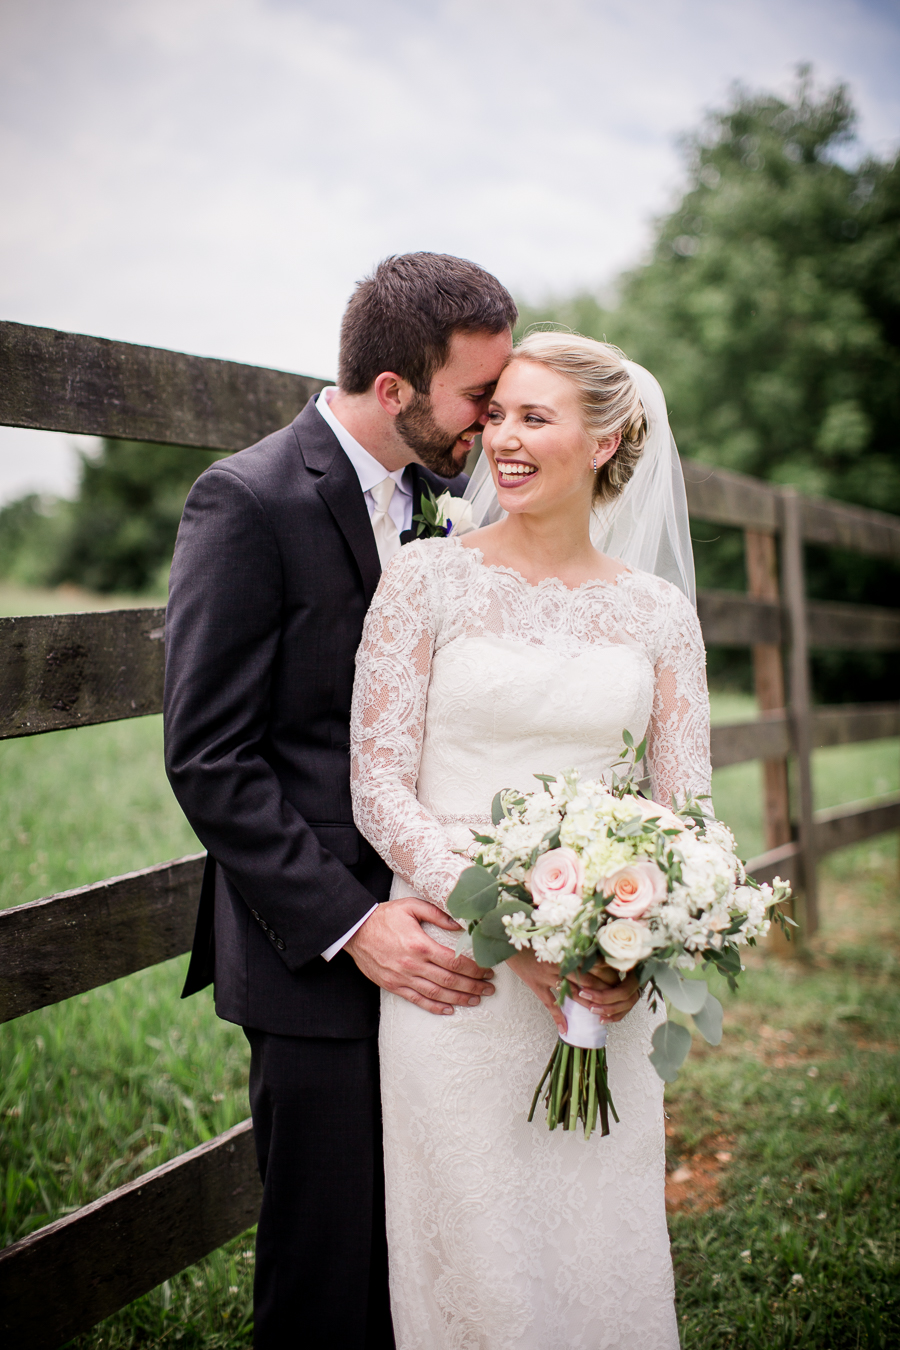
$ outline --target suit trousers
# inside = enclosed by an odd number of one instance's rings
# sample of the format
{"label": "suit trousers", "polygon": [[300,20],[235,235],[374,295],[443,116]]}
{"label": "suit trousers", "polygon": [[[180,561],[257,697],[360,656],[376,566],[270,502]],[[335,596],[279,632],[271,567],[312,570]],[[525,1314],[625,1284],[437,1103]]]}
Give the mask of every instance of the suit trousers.
{"label": "suit trousers", "polygon": [[254,1296],[254,1348],[265,1350],[394,1350],[389,1301],[377,1036],[360,1039],[300,1038],[243,1028],[251,1047],[250,1100],[263,1197],[257,1232]]}

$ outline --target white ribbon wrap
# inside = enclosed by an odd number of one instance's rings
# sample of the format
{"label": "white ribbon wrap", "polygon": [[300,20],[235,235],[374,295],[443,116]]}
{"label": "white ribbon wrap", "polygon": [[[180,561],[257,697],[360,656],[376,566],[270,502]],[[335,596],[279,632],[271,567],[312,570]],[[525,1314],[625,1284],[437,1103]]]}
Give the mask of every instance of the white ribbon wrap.
{"label": "white ribbon wrap", "polygon": [[599,1017],[583,1005],[566,996],[561,1009],[567,1021],[567,1032],[560,1034],[561,1039],[570,1045],[585,1049],[599,1049],[606,1045],[608,1026],[600,1022]]}

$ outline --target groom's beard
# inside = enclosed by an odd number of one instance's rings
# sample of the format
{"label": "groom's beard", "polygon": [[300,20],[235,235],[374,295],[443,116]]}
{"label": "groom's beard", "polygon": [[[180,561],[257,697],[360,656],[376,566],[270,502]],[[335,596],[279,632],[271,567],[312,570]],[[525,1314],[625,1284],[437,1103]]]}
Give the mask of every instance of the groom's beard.
{"label": "groom's beard", "polygon": [[433,413],[430,399],[427,395],[416,392],[408,407],[396,416],[397,431],[407,445],[424,465],[440,476],[453,479],[463,471],[466,456],[457,461],[453,453],[459,442],[460,433],[452,434],[438,424]]}

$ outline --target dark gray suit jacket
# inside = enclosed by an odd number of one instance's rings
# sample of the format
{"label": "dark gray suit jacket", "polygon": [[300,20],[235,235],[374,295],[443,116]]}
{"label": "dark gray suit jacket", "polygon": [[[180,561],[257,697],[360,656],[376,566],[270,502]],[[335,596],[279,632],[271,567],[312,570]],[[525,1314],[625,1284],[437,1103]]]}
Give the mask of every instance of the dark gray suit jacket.
{"label": "dark gray suit jacket", "polygon": [[[336,1037],[371,1036],[377,1027],[379,993],[343,951],[328,964],[319,955],[389,893],[390,871],[353,824],[349,779],[349,720],[355,653],[381,569],[366,505],[355,470],[311,401],[291,425],[202,473],[188,496],[175,548],[166,625],[166,767],[175,795],[209,854],[185,996],[215,980],[216,1009],[224,1019],[278,1034]],[[449,482],[413,465],[414,511],[418,512],[423,480],[435,491],[463,492],[465,477]]]}

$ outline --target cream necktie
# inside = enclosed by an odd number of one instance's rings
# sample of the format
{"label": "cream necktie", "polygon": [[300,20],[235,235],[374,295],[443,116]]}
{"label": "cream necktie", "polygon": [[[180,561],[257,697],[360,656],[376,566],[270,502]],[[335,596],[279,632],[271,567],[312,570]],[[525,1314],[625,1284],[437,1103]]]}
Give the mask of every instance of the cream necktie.
{"label": "cream necktie", "polygon": [[400,533],[388,510],[396,485],[394,478],[386,477],[381,483],[370,489],[376,508],[371,518],[374,536],[382,568],[386,567],[391,558],[399,551],[401,546]]}

